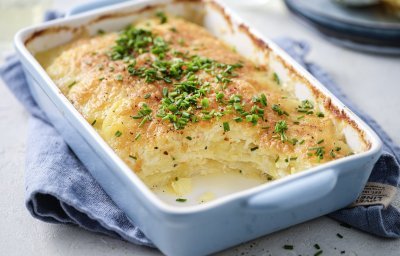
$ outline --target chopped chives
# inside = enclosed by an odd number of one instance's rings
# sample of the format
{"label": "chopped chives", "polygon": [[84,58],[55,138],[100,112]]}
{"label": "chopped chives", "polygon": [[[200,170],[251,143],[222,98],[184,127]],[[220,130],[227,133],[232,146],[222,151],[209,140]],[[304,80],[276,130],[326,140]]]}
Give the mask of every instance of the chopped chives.
{"label": "chopped chives", "polygon": [[187,200],[188,199],[181,198],[177,198],[176,201],[179,202],[186,202]]}
{"label": "chopped chives", "polygon": [[188,136],[187,135],[186,139],[191,140],[192,140],[192,137]]}
{"label": "chopped chives", "polygon": [[168,88],[166,87],[164,87],[162,91],[163,96],[166,97],[168,96]]}
{"label": "chopped chives", "polygon": [[279,104],[276,104],[272,105],[272,110],[278,113],[279,116],[284,115],[289,116],[289,114],[281,108]]}
{"label": "chopped chives", "polygon": [[273,78],[275,82],[279,85],[281,84],[280,78],[279,78],[278,74],[274,72],[273,74]]}
{"label": "chopped chives", "polygon": [[115,132],[115,136],[118,137],[120,137],[122,134],[122,132],[118,130]]}
{"label": "chopped chives", "polygon": [[350,229],[353,227],[349,225],[350,224],[344,223],[340,223],[340,226]]}
{"label": "chopped chives", "polygon": [[313,255],[315,256],[319,256],[322,255],[323,251],[321,250],[317,252]]}
{"label": "chopped chives", "polygon": [[145,93],[144,99],[147,99],[151,97],[151,95],[152,94],[148,93],[146,95]]}
{"label": "chopped chives", "polygon": [[160,11],[156,13],[156,15],[159,19],[160,17],[160,24],[163,24],[167,22],[167,16],[162,12]]}
{"label": "chopped chives", "polygon": [[137,133],[134,139],[135,139],[135,141],[139,139],[141,137],[141,133]]}
{"label": "chopped chives", "polygon": [[262,106],[266,107],[267,105],[267,100],[265,94],[263,94],[265,93],[261,94],[260,98],[260,102],[262,105]]}
{"label": "chopped chives", "polygon": [[201,103],[204,108],[208,108],[209,106],[209,99],[207,98],[203,98],[201,102]]}
{"label": "chopped chives", "polygon": [[244,120],[240,117],[236,117],[232,119],[237,122],[241,122]]}
{"label": "chopped chives", "polygon": [[220,92],[219,91],[216,95],[216,97],[217,101],[221,101],[224,97],[224,93]]}
{"label": "chopped chives", "polygon": [[78,82],[75,81],[71,82],[68,86],[68,88],[70,88],[74,86],[74,85]]}
{"label": "chopped chives", "polygon": [[224,132],[226,132],[230,131],[230,127],[228,122],[223,122],[223,123]]}
{"label": "chopped chives", "polygon": [[93,126],[96,124],[97,120],[96,119],[90,124]]}
{"label": "chopped chives", "polygon": [[287,138],[285,133],[288,128],[286,122],[287,121],[282,120],[280,121],[278,121],[275,125],[275,127],[274,131],[279,134],[280,134],[280,137],[282,141],[286,141],[287,139]]}
{"label": "chopped chives", "polygon": [[317,144],[320,144],[324,142],[324,139],[322,139],[318,141]]}
{"label": "chopped chives", "polygon": [[285,245],[284,244],[283,249],[288,250],[293,250],[294,248],[294,246],[292,245]]}

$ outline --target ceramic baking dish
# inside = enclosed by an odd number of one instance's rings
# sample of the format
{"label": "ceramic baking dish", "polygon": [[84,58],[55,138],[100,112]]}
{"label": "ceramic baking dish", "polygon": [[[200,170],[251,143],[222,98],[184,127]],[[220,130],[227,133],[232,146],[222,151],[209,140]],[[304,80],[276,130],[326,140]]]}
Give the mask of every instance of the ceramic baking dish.
{"label": "ceramic baking dish", "polygon": [[[219,0],[203,1],[175,0],[138,0],[116,4],[22,30],[16,35],[15,44],[29,82],[29,87],[36,101],[76,154],[103,188],[132,221],[137,224],[162,252],[168,255],[201,255],[208,254],[328,213],[348,205],[354,200],[362,190],[381,151],[381,141],[371,129],[336,98],[321,84],[271,41],[248,26]],[[356,151],[363,147],[364,151],[284,178],[225,196],[204,204],[179,207],[165,203],[147,187],[142,182],[115,153],[85,120],[60,91],[33,56],[36,52],[46,50],[72,40],[75,34],[85,29],[90,33],[94,34],[100,29],[107,31],[119,30],[135,20],[154,15],[159,10],[182,16],[187,19],[200,23],[213,34],[237,49],[241,54],[261,63],[269,63],[270,67],[285,81],[296,83],[296,93],[299,98],[316,98],[325,100],[325,107],[347,122],[345,133],[349,145]]]}

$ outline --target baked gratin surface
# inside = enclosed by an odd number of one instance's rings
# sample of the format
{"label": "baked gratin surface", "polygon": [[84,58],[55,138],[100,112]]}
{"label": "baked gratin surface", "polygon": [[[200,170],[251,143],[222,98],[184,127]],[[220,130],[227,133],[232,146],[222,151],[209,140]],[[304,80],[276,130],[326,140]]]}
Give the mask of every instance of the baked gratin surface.
{"label": "baked gratin surface", "polygon": [[259,66],[243,57],[198,25],[184,20],[159,13],[157,17],[139,22],[119,33],[104,33],[100,30],[97,36],[82,36],[70,43],[37,56],[51,78],[75,107],[104,139],[146,184],[153,188],[172,185],[177,193],[186,185],[178,183],[194,176],[220,172],[234,172],[268,181],[301,171],[316,165],[352,154],[343,134],[343,125],[312,101],[300,101],[295,95],[293,88],[282,83],[278,75],[267,67]]}

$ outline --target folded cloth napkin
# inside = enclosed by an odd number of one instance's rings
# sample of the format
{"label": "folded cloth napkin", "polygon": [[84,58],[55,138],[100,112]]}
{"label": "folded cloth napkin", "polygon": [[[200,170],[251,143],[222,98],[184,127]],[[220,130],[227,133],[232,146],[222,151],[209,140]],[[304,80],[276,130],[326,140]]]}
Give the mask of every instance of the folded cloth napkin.
{"label": "folded cloth napkin", "polygon": [[[138,228],[114,203],[93,178],[84,166],[77,158],[54,128],[48,121],[44,114],[36,104],[28,88],[21,64],[17,58],[13,56],[7,60],[5,64],[0,70],[0,74],[9,88],[30,113],[26,160],[26,205],[32,216],[45,222],[74,224],[91,231],[98,232],[123,239],[132,243],[149,246],[154,246]],[[400,150],[374,120],[357,109],[338,88],[327,74],[316,65],[305,61],[309,49],[306,43],[284,38],[276,42],[318,79],[371,126],[375,129],[385,143],[384,152],[375,167],[369,181],[382,182],[397,187],[399,178],[399,166]],[[385,209],[379,206],[361,206],[337,211],[330,216],[367,232],[386,237],[400,237],[400,214],[398,210],[391,206]]]}

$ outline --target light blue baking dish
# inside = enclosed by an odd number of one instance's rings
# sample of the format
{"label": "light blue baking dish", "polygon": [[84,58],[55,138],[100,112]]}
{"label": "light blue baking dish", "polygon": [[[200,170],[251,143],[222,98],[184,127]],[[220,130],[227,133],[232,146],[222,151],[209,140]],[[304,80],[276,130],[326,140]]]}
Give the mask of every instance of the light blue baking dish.
{"label": "light blue baking dish", "polygon": [[[137,0],[104,7],[108,1],[100,1],[101,8],[22,30],[15,36],[15,44],[29,82],[29,86],[35,99],[73,150],[104,189],[133,222],[137,224],[162,252],[168,255],[205,255],[317,217],[347,206],[354,201],[362,190],[374,165],[381,153],[381,142],[377,135],[359,118],[355,115],[306,71],[272,42],[249,27],[219,0],[212,1]],[[344,117],[345,135],[349,143],[355,150],[364,149],[354,155],[327,163],[317,167],[259,186],[222,197],[208,203],[199,205],[179,207],[163,202],[149,189],[139,179],[101,138],[62,94],[33,56],[35,52],[48,49],[72,40],[74,35],[83,28],[94,34],[99,28],[109,31],[120,29],[136,19],[151,15],[160,9],[182,16],[190,20],[196,18],[212,33],[236,48],[240,53],[261,63],[268,63],[281,78],[283,83],[294,83],[299,98],[314,98],[315,102],[323,101],[336,110],[337,115]],[[95,5],[82,7],[74,12],[99,7]]]}

